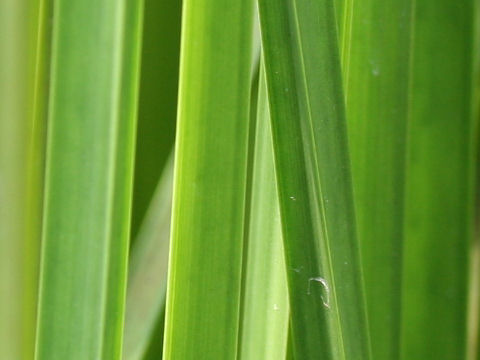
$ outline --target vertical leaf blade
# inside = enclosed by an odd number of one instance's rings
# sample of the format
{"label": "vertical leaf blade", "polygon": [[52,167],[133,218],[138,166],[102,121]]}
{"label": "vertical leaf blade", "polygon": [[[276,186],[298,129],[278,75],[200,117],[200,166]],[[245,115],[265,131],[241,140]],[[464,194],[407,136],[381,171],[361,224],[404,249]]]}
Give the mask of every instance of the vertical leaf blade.
{"label": "vertical leaf blade", "polygon": [[290,300],[293,352],[296,359],[332,359],[369,358],[369,348],[358,247],[356,236],[343,99],[337,32],[333,3],[298,0],[284,1],[260,0],[259,5],[273,135],[275,162],[280,203]]}
{"label": "vertical leaf blade", "polygon": [[235,359],[237,348],[242,260],[249,110],[253,5],[251,1],[219,0],[185,0],[183,11],[183,18],[179,94],[179,105],[175,170],[171,248],[167,297],[164,352],[165,359]]}
{"label": "vertical leaf blade", "polygon": [[68,359],[120,358],[129,227],[133,148],[138,54],[139,2],[133,0],[119,1],[60,1],[54,3],[52,63],[47,151],[45,203],[45,216],[43,233],[42,266],[36,359]]}
{"label": "vertical leaf blade", "polygon": [[43,169],[46,90],[46,61],[48,54],[46,23],[48,2],[40,0],[12,1],[0,2],[0,358],[11,359],[31,359],[34,352],[38,270],[40,247],[42,187]]}
{"label": "vertical leaf blade", "polygon": [[358,234],[361,250],[373,359],[399,359],[402,254],[403,236],[403,215],[406,145],[406,135],[408,112],[410,65],[411,12],[412,0],[381,1],[368,0],[355,3],[353,11],[352,33],[348,63],[348,76],[346,80],[347,115]]}
{"label": "vertical leaf blade", "polygon": [[[415,1],[411,96],[408,138],[404,263],[402,329],[401,337],[402,359],[462,359],[466,357],[467,341],[467,319],[469,251],[473,234],[474,180],[477,127],[474,90],[478,64],[474,62],[478,40],[475,35],[475,24],[478,20],[477,1],[454,3],[447,1]],[[443,36],[439,36],[438,29],[442,29]]]}

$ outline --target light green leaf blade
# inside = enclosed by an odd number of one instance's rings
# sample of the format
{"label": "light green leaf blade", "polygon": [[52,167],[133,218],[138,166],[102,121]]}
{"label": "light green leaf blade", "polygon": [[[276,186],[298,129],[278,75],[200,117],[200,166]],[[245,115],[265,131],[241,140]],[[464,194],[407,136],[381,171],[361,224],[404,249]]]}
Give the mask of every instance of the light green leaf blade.
{"label": "light green leaf blade", "polygon": [[361,247],[362,261],[373,359],[399,359],[402,249],[403,243],[403,215],[405,168],[410,62],[411,0],[390,0],[379,2],[375,0],[367,0],[354,3],[350,51],[346,56],[348,60],[348,77],[345,81],[346,89],[348,130],[350,145],[358,236]]}
{"label": "light green leaf blade", "polygon": [[[479,222],[478,222],[480,213],[478,210],[478,189],[477,187],[476,196],[476,203],[475,226],[474,234],[475,234],[473,246],[470,255],[470,274],[469,283],[470,289],[469,298],[468,329],[467,334],[468,338],[467,343],[467,359],[475,360],[480,358],[479,346],[480,304],[480,249],[479,226]],[[477,166],[478,164],[478,158],[477,156]],[[477,173],[477,180],[478,178],[478,171]]]}
{"label": "light green leaf blade", "polygon": [[270,124],[264,72],[263,66],[260,71],[260,77],[258,89],[257,117],[251,200],[249,220],[247,255],[245,253],[246,269],[244,276],[245,286],[243,300],[243,306],[240,344],[238,360],[255,360],[286,359],[287,339],[289,317],[288,298],[280,219],[276,189]]}
{"label": "light green leaf blade", "polygon": [[253,5],[251,1],[217,0],[186,0],[184,4],[181,54],[179,104],[175,167],[171,248],[167,297],[164,351],[164,359],[234,359],[237,353],[237,348],[242,259],[249,114]]}
{"label": "light green leaf blade", "polygon": [[36,316],[38,267],[40,248],[44,139],[46,92],[46,61],[48,54],[46,23],[49,2],[40,0],[18,1],[5,0],[0,3],[0,359],[29,359],[33,358]]}
{"label": "light green leaf blade", "polygon": [[138,237],[130,254],[126,305],[123,360],[139,360],[144,359],[149,347],[152,342],[162,342],[162,337],[156,338],[156,327],[161,318],[164,311],[167,280],[171,212],[171,202],[173,179],[173,157],[168,161],[156,189],[143,223],[139,230]]}
{"label": "light green leaf blade", "polygon": [[59,0],[54,3],[53,18],[52,65],[49,112],[42,261],[36,359],[120,359],[122,335],[129,225],[138,68],[139,38],[141,2],[131,0],[119,1],[108,0],[98,1]]}
{"label": "light green leaf blade", "polygon": [[410,108],[408,131],[408,151],[405,214],[405,244],[404,251],[402,329],[401,337],[402,359],[465,359],[467,346],[467,316],[469,253],[473,232],[473,221],[477,119],[474,89],[478,78],[476,55],[479,41],[475,27],[478,22],[478,1],[471,0],[460,3],[448,1],[415,1]]}
{"label": "light green leaf blade", "polygon": [[260,0],[260,15],[273,134],[274,152],[285,248],[290,299],[293,352],[296,359],[369,359],[369,348],[358,247],[356,237],[345,119],[336,24],[333,3],[298,0],[283,1]]}

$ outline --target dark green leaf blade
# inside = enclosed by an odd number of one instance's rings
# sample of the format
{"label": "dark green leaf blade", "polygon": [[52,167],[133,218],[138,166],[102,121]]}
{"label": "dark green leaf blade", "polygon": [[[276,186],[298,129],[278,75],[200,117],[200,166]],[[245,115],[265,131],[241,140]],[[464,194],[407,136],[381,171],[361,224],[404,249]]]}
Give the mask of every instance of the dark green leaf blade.
{"label": "dark green leaf blade", "polygon": [[138,232],[172,148],[174,143],[178,88],[181,8],[182,0],[145,0],[144,13],[141,62],[141,69],[139,95],[137,137],[135,156],[135,166],[132,217],[132,245],[136,241]]}
{"label": "dark green leaf blade", "polygon": [[333,3],[328,2],[260,0],[260,15],[273,134],[274,150],[290,296],[293,351],[296,359],[369,359],[369,349],[358,248],[356,237],[345,119],[336,24]]}

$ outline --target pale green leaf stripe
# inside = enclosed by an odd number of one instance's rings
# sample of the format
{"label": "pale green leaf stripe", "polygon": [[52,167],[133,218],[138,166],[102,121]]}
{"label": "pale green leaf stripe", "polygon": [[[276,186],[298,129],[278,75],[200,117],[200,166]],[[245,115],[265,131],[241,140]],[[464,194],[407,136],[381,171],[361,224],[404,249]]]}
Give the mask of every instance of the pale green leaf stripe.
{"label": "pale green leaf stripe", "polygon": [[349,76],[346,80],[348,130],[349,134],[358,236],[361,250],[373,359],[382,360],[394,360],[399,358],[399,352],[401,287],[401,257],[403,241],[403,210],[404,194],[407,114],[408,110],[410,34],[411,22],[411,0],[355,1],[350,49],[347,55]]}
{"label": "pale green leaf stripe", "polygon": [[0,359],[29,359],[33,358],[35,329],[39,249],[40,239],[41,205],[43,157],[43,140],[45,88],[45,60],[46,56],[45,33],[46,6],[44,1],[36,0],[23,1],[5,0],[0,3],[0,211]]}
{"label": "pale green leaf stripe", "polygon": [[130,255],[126,304],[123,360],[139,360],[143,359],[151,342],[161,342],[162,338],[154,338],[157,323],[165,306],[165,299],[167,280],[168,258],[171,212],[171,202],[173,179],[173,155],[170,160],[168,160],[156,189],[145,218],[139,231],[137,239]]}
{"label": "pale green leaf stripe", "polygon": [[273,134],[274,152],[285,248],[290,299],[293,351],[296,359],[369,359],[369,348],[358,247],[355,231],[355,222],[351,184],[339,56],[333,3],[328,1],[291,0],[287,1],[260,0],[260,15]]}
{"label": "pale green leaf stripe", "polygon": [[51,78],[47,153],[42,261],[36,359],[60,360],[119,359],[121,349],[130,210],[136,89],[138,74],[138,46],[140,2],[127,0],[123,1],[59,0],[54,3]]}
{"label": "pale green leaf stripe", "polygon": [[[345,88],[347,87],[349,76],[349,70],[350,54],[352,43],[352,32],[354,11],[357,6],[363,7],[363,1],[347,0],[335,0],[335,5],[338,33],[338,45],[340,53],[342,72],[342,76]],[[347,99],[347,90],[346,88],[344,94]],[[362,39],[363,43],[366,39]]]}
{"label": "pale green leaf stripe", "polygon": [[[472,245],[470,256],[471,263],[470,261],[469,296],[469,310],[467,323],[468,329],[467,334],[468,338],[467,343],[467,360],[478,360],[480,357],[479,345],[480,305],[480,239],[478,230],[480,225],[479,220],[480,213],[478,210],[479,192],[477,186],[476,193],[476,203],[475,207],[477,211],[475,211],[474,242]],[[477,154],[477,167],[478,165],[478,156]],[[477,182],[478,180],[478,170],[477,172]]]}
{"label": "pale green leaf stripe", "polygon": [[172,231],[165,329],[164,359],[234,359],[237,353],[244,218],[251,68],[251,53],[253,6],[252,1],[220,0],[186,0],[184,4],[181,53],[177,139],[174,185]]}
{"label": "pale green leaf stripe", "polygon": [[287,347],[287,337],[289,317],[288,298],[279,209],[275,183],[271,134],[264,70],[262,66],[260,73],[257,108],[257,117],[255,146],[249,228],[248,235],[248,251],[245,258],[246,263],[244,300],[239,354],[238,359],[245,360],[258,360],[285,359]]}
{"label": "pale green leaf stripe", "polygon": [[401,343],[403,359],[465,359],[467,346],[467,316],[469,253],[473,232],[474,185],[475,179],[477,122],[478,118],[475,110],[478,97],[474,93],[478,73],[477,51],[479,39],[476,35],[475,25],[478,21],[478,2],[474,0],[455,2],[444,0],[415,1],[412,70],[408,135],[408,146],[405,218],[405,232],[402,324]]}

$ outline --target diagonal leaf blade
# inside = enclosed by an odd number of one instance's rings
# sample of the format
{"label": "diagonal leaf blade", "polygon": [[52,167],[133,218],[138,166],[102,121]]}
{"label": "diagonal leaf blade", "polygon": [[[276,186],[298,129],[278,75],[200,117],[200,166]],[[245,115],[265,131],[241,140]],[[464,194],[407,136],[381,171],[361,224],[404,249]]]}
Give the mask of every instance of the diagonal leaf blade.
{"label": "diagonal leaf blade", "polygon": [[164,312],[167,280],[168,259],[171,215],[171,202],[173,179],[173,156],[170,157],[165,167],[139,232],[130,256],[126,305],[123,359],[128,360],[139,360],[144,359],[152,342],[161,342],[162,338],[156,338],[156,328]]}
{"label": "diagonal leaf blade", "polygon": [[255,146],[253,164],[252,187],[247,253],[243,256],[246,264],[242,319],[240,345],[238,359],[247,360],[253,360],[286,359],[289,312],[284,258],[281,233],[280,217],[275,182],[270,122],[264,70],[261,65],[258,93]]}

